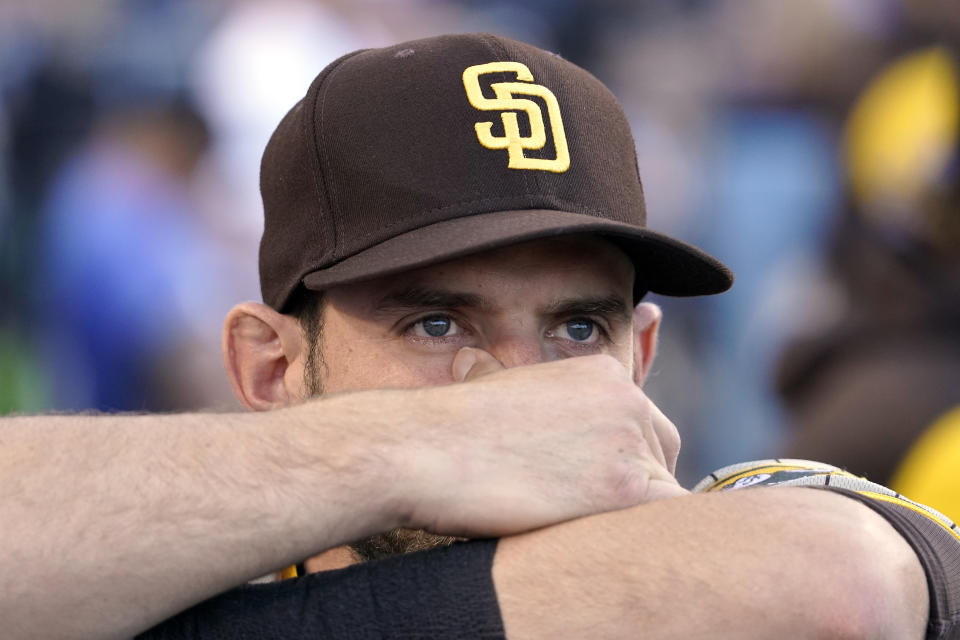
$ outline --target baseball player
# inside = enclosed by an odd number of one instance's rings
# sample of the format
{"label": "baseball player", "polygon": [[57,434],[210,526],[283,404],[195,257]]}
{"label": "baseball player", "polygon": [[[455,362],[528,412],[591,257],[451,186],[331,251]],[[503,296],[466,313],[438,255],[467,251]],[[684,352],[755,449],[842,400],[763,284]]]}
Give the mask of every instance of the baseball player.
{"label": "baseball player", "polygon": [[[264,154],[261,181],[266,221],[259,260],[264,303],[241,303],[226,317],[223,343],[227,373],[248,414],[17,418],[4,424],[0,484],[5,559],[0,616],[12,637],[126,637],[149,629],[142,637],[373,638],[589,638],[794,637],[957,638],[960,631],[959,533],[945,516],[827,465],[785,460],[730,466],[687,492],[672,476],[680,442],[676,430],[640,390],[654,358],[660,311],[643,298],[648,291],[681,296],[721,293],[733,283],[727,268],[699,250],[648,228],[630,128],[614,96],[592,76],[556,55],[490,34],[438,37],[349,54],[327,66],[279,125]],[[279,582],[235,586],[296,564]]]}

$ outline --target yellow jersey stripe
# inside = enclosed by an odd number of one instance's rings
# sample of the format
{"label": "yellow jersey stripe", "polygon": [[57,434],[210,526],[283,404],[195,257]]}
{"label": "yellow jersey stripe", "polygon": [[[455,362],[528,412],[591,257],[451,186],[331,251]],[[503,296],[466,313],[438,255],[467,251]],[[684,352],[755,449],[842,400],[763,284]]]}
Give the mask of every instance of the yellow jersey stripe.
{"label": "yellow jersey stripe", "polygon": [[732,475],[720,478],[712,484],[704,489],[704,491],[709,491],[721,489],[731,484],[744,477],[761,473],[774,473],[780,471],[789,471],[793,470],[818,472],[824,475],[843,475],[856,478],[856,476],[840,469],[835,469],[820,467],[815,467],[782,463],[783,464],[766,464],[742,470],[737,472]]}

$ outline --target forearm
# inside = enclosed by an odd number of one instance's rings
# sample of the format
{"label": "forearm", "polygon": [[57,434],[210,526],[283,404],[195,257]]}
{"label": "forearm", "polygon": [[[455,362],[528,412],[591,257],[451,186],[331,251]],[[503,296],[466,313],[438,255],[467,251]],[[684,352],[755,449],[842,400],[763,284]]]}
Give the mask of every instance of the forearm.
{"label": "forearm", "polygon": [[0,422],[0,594],[0,617],[11,637],[125,637],[230,586],[339,544],[399,526],[473,538],[509,535],[682,492],[665,465],[676,453],[675,429],[646,399],[618,362],[606,356],[591,356],[499,371],[466,383],[411,390],[366,391],[337,395],[281,410],[256,414],[224,415],[19,418]]}
{"label": "forearm", "polygon": [[324,549],[395,525],[389,483],[373,476],[391,474],[383,442],[366,447],[357,421],[368,421],[346,396],[323,401],[325,410],[306,419],[298,407],[260,414],[213,414],[121,416],[43,416],[6,419],[0,425],[0,613],[7,637],[124,637],[211,595]]}
{"label": "forearm", "polygon": [[492,570],[507,634],[509,638],[592,637],[634,637],[641,631],[644,638],[721,638],[821,637],[922,638],[927,607],[924,574],[912,550],[884,520],[865,507],[843,497],[816,490],[770,489],[679,498],[587,518],[502,540]]}

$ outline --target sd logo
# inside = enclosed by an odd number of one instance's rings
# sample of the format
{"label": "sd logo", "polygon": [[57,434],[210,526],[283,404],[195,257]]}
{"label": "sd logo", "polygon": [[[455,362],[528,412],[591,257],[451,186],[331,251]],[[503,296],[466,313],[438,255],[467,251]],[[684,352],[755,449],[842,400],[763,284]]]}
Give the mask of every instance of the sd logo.
{"label": "sd logo", "polygon": [[[463,81],[470,104],[477,109],[488,111],[503,111],[500,115],[505,134],[502,138],[492,134],[493,122],[476,122],[475,128],[479,142],[485,147],[491,149],[506,149],[508,153],[508,168],[542,170],[561,173],[569,168],[570,158],[557,99],[548,88],[534,83],[532,73],[525,65],[515,62],[493,62],[469,67],[463,73]],[[539,104],[531,100],[514,97],[519,95],[540,97],[546,105],[556,155],[555,159],[533,158],[524,155],[524,151],[541,149],[546,145],[547,138],[543,115]],[[515,74],[518,82],[501,82],[490,84],[497,98],[488,98],[483,95],[479,79],[481,75],[499,72],[510,72]],[[530,133],[528,137],[520,136],[516,111],[523,111],[529,119]]]}

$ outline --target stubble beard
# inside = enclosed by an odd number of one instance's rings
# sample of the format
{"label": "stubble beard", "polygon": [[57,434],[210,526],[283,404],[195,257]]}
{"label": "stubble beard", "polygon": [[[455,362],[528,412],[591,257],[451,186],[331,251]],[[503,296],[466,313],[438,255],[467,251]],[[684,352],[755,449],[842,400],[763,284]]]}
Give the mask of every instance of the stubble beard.
{"label": "stubble beard", "polygon": [[436,535],[420,530],[398,528],[388,532],[368,537],[348,545],[351,551],[362,562],[448,546],[460,538]]}

